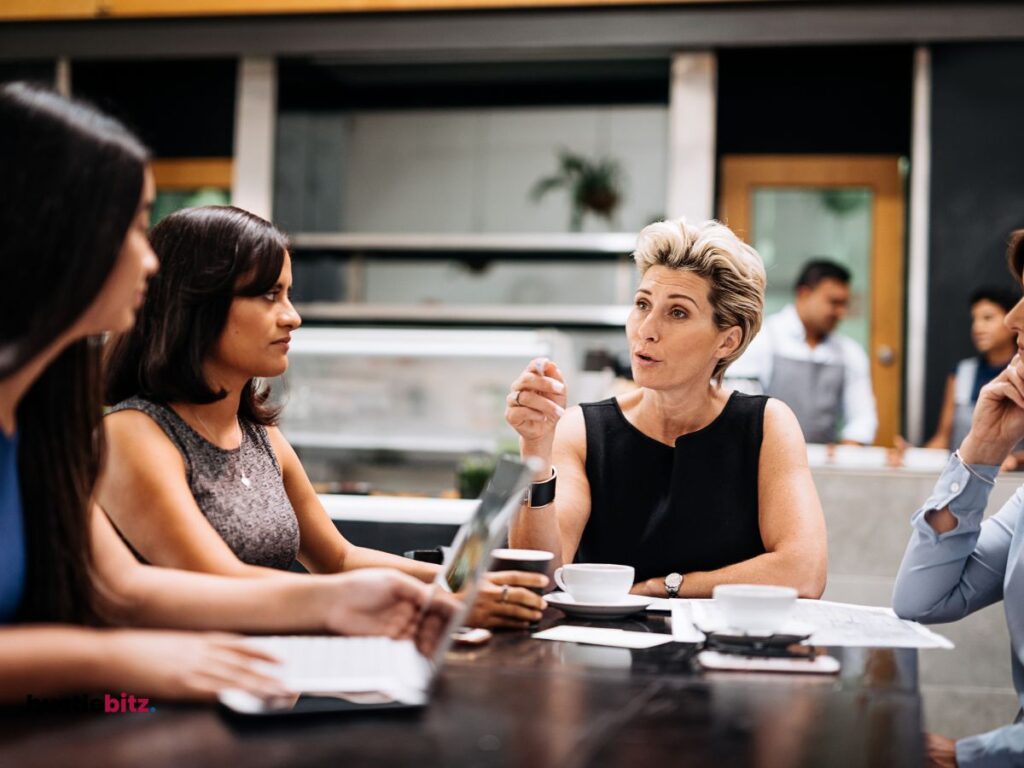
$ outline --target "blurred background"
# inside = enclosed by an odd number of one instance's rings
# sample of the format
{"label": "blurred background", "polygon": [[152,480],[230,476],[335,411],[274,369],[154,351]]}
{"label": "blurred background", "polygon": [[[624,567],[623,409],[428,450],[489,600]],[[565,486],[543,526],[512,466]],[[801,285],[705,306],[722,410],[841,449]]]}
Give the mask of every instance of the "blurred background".
{"label": "blurred background", "polygon": [[[291,235],[297,304],[306,322],[291,349],[292,368],[274,391],[287,402],[283,427],[324,492],[473,496],[492,454],[515,444],[501,414],[510,382],[533,356],[551,356],[566,372],[572,402],[606,397],[629,375],[623,324],[636,281],[629,255],[640,227],[661,217],[721,218],[757,248],[768,264],[770,313],[789,301],[797,268],[810,257],[830,257],[853,270],[853,307],[841,330],[861,343],[870,357],[883,446],[902,433],[918,444],[935,430],[947,373],[972,352],[968,298],[979,285],[1014,287],[1003,258],[1008,233],[1024,224],[1024,5],[1016,2],[649,2],[633,0],[4,0],[0,4],[0,81],[28,78],[95,102],[128,123],[153,149],[159,194],[155,218],[189,205],[230,202],[271,219]],[[832,557],[828,597],[886,605],[911,511],[927,494],[933,474],[825,469],[814,471],[829,522]],[[954,736],[1009,721],[1014,707],[1002,621],[981,615],[971,634],[981,644],[954,665],[922,655],[925,700],[933,726]],[[325,494],[325,505],[357,543],[400,550],[418,537],[432,543],[466,512],[435,499],[373,507]],[[428,532],[396,538],[378,525],[384,519]]]}

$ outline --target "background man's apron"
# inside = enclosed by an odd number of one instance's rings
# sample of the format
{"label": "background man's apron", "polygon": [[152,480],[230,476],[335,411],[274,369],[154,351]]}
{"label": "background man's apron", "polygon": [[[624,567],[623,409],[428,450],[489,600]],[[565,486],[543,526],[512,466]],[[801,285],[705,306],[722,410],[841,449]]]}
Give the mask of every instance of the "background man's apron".
{"label": "background man's apron", "polygon": [[773,356],[772,373],[766,394],[784,401],[794,412],[804,433],[805,441],[809,443],[836,443],[839,439],[840,416],[842,412],[845,376],[845,366],[841,363],[826,363],[788,358],[777,354]]}

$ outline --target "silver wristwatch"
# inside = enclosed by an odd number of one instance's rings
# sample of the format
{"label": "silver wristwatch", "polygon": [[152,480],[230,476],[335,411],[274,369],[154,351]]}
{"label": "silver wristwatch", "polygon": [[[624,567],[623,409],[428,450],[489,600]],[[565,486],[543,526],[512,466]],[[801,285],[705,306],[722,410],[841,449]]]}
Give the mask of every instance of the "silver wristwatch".
{"label": "silver wristwatch", "polygon": [[684,578],[681,574],[674,572],[667,575],[664,580],[664,587],[669,598],[677,598],[679,590],[682,585]]}

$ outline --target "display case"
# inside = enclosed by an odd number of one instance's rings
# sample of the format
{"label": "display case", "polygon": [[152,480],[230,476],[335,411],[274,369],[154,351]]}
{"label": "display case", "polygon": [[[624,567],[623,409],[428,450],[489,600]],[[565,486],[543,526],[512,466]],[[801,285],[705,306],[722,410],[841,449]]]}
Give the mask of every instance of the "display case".
{"label": "display case", "polygon": [[362,482],[377,490],[435,493],[454,486],[454,467],[468,454],[497,452],[502,442],[515,446],[515,434],[504,422],[505,399],[512,382],[534,357],[554,359],[568,379],[576,378],[575,354],[569,337],[557,331],[477,330],[460,329],[309,327],[294,332],[288,373],[271,387],[285,402],[280,428],[301,455],[315,482]]}

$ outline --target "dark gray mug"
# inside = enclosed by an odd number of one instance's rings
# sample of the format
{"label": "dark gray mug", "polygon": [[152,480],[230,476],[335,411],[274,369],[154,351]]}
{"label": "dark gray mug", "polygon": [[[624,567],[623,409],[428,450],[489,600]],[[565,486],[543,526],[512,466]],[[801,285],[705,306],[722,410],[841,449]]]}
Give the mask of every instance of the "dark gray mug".
{"label": "dark gray mug", "polygon": [[[553,553],[541,550],[504,548],[493,550],[490,571],[522,571],[546,574],[549,580],[549,587],[553,583],[554,557]],[[545,590],[539,588],[531,589],[538,594],[543,594]]]}

